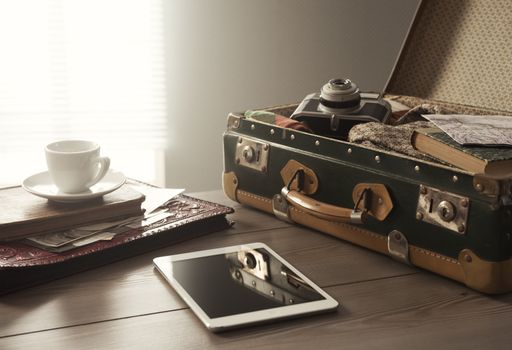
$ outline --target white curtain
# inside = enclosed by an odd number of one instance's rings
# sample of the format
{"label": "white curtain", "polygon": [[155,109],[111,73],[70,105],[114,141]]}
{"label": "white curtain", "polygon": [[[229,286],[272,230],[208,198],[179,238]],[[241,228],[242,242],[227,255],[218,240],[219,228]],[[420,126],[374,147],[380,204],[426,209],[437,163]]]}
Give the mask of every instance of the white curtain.
{"label": "white curtain", "polygon": [[17,183],[34,172],[45,170],[43,149],[45,144],[57,140],[77,138],[94,140],[102,144],[102,153],[112,158],[112,167],[134,177],[163,185],[163,152],[166,147],[167,130],[164,33],[162,4],[160,0],[0,0],[0,157],[1,161],[0,185]]}

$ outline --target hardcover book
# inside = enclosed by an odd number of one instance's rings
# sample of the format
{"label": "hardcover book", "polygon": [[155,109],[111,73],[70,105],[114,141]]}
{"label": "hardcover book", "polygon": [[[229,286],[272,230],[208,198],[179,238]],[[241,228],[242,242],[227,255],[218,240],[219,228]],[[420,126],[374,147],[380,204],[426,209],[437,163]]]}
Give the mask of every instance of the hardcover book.
{"label": "hardcover book", "polygon": [[141,204],[144,200],[144,195],[124,184],[121,188],[100,198],[78,203],[60,203],[41,198],[29,193],[19,186],[0,189],[0,241],[14,240],[37,234],[69,229],[80,225],[92,223],[107,219],[111,220],[122,217],[142,215]]}
{"label": "hardcover book", "polygon": [[411,140],[413,147],[419,151],[467,171],[496,176],[503,176],[512,174],[512,148],[508,147],[494,147],[478,146],[463,146],[454,141],[451,137],[441,130],[437,128],[416,129]]}

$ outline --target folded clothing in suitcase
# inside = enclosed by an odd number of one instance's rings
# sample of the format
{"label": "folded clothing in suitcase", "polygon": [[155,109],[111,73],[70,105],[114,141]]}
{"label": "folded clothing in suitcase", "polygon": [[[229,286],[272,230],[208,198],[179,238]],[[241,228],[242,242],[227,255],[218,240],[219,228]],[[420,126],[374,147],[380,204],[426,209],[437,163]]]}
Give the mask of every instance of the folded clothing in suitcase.
{"label": "folded clothing in suitcase", "polygon": [[[280,218],[310,227],[388,255],[400,261],[426,269],[461,282],[474,289],[488,293],[512,291],[512,178],[475,173],[411,155],[315,134],[275,119],[246,116],[242,112],[228,115],[228,126],[224,136],[224,191],[231,199],[273,214]],[[507,3],[489,5],[486,1],[434,1],[425,1],[419,10],[386,90],[390,99],[411,107],[426,103],[458,113],[489,115],[512,115],[512,66],[503,50],[510,50],[508,29],[512,13],[501,10]],[[273,113],[287,117],[295,111],[298,104],[270,109]]]}

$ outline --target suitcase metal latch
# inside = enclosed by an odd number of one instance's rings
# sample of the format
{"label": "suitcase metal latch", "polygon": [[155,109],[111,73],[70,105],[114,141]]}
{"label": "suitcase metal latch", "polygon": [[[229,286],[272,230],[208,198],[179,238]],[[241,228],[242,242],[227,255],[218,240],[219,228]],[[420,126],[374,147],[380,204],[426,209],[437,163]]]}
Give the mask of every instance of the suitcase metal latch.
{"label": "suitcase metal latch", "polygon": [[470,202],[469,198],[457,195],[444,191],[438,189],[420,185],[419,196],[416,214],[416,219],[443,227],[460,234],[465,234],[467,230],[467,221]]}
{"label": "suitcase metal latch", "polygon": [[235,162],[240,165],[251,168],[260,172],[266,173],[268,169],[268,156],[270,147],[269,144],[261,142],[251,139],[239,137],[236,148],[235,157]]}

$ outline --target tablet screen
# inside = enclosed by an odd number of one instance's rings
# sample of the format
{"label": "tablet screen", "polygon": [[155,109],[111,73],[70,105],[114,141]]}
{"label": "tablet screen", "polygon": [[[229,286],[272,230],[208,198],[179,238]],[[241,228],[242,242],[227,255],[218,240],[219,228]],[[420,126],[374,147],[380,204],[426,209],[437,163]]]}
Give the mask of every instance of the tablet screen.
{"label": "tablet screen", "polygon": [[[210,318],[214,318],[278,307],[288,304],[294,304],[323,299],[323,297],[278,261],[265,249],[261,248],[250,251],[245,251],[242,255],[237,252],[196,258],[173,262],[173,275],[176,280],[205,312]],[[262,264],[267,264],[265,268]]]}

